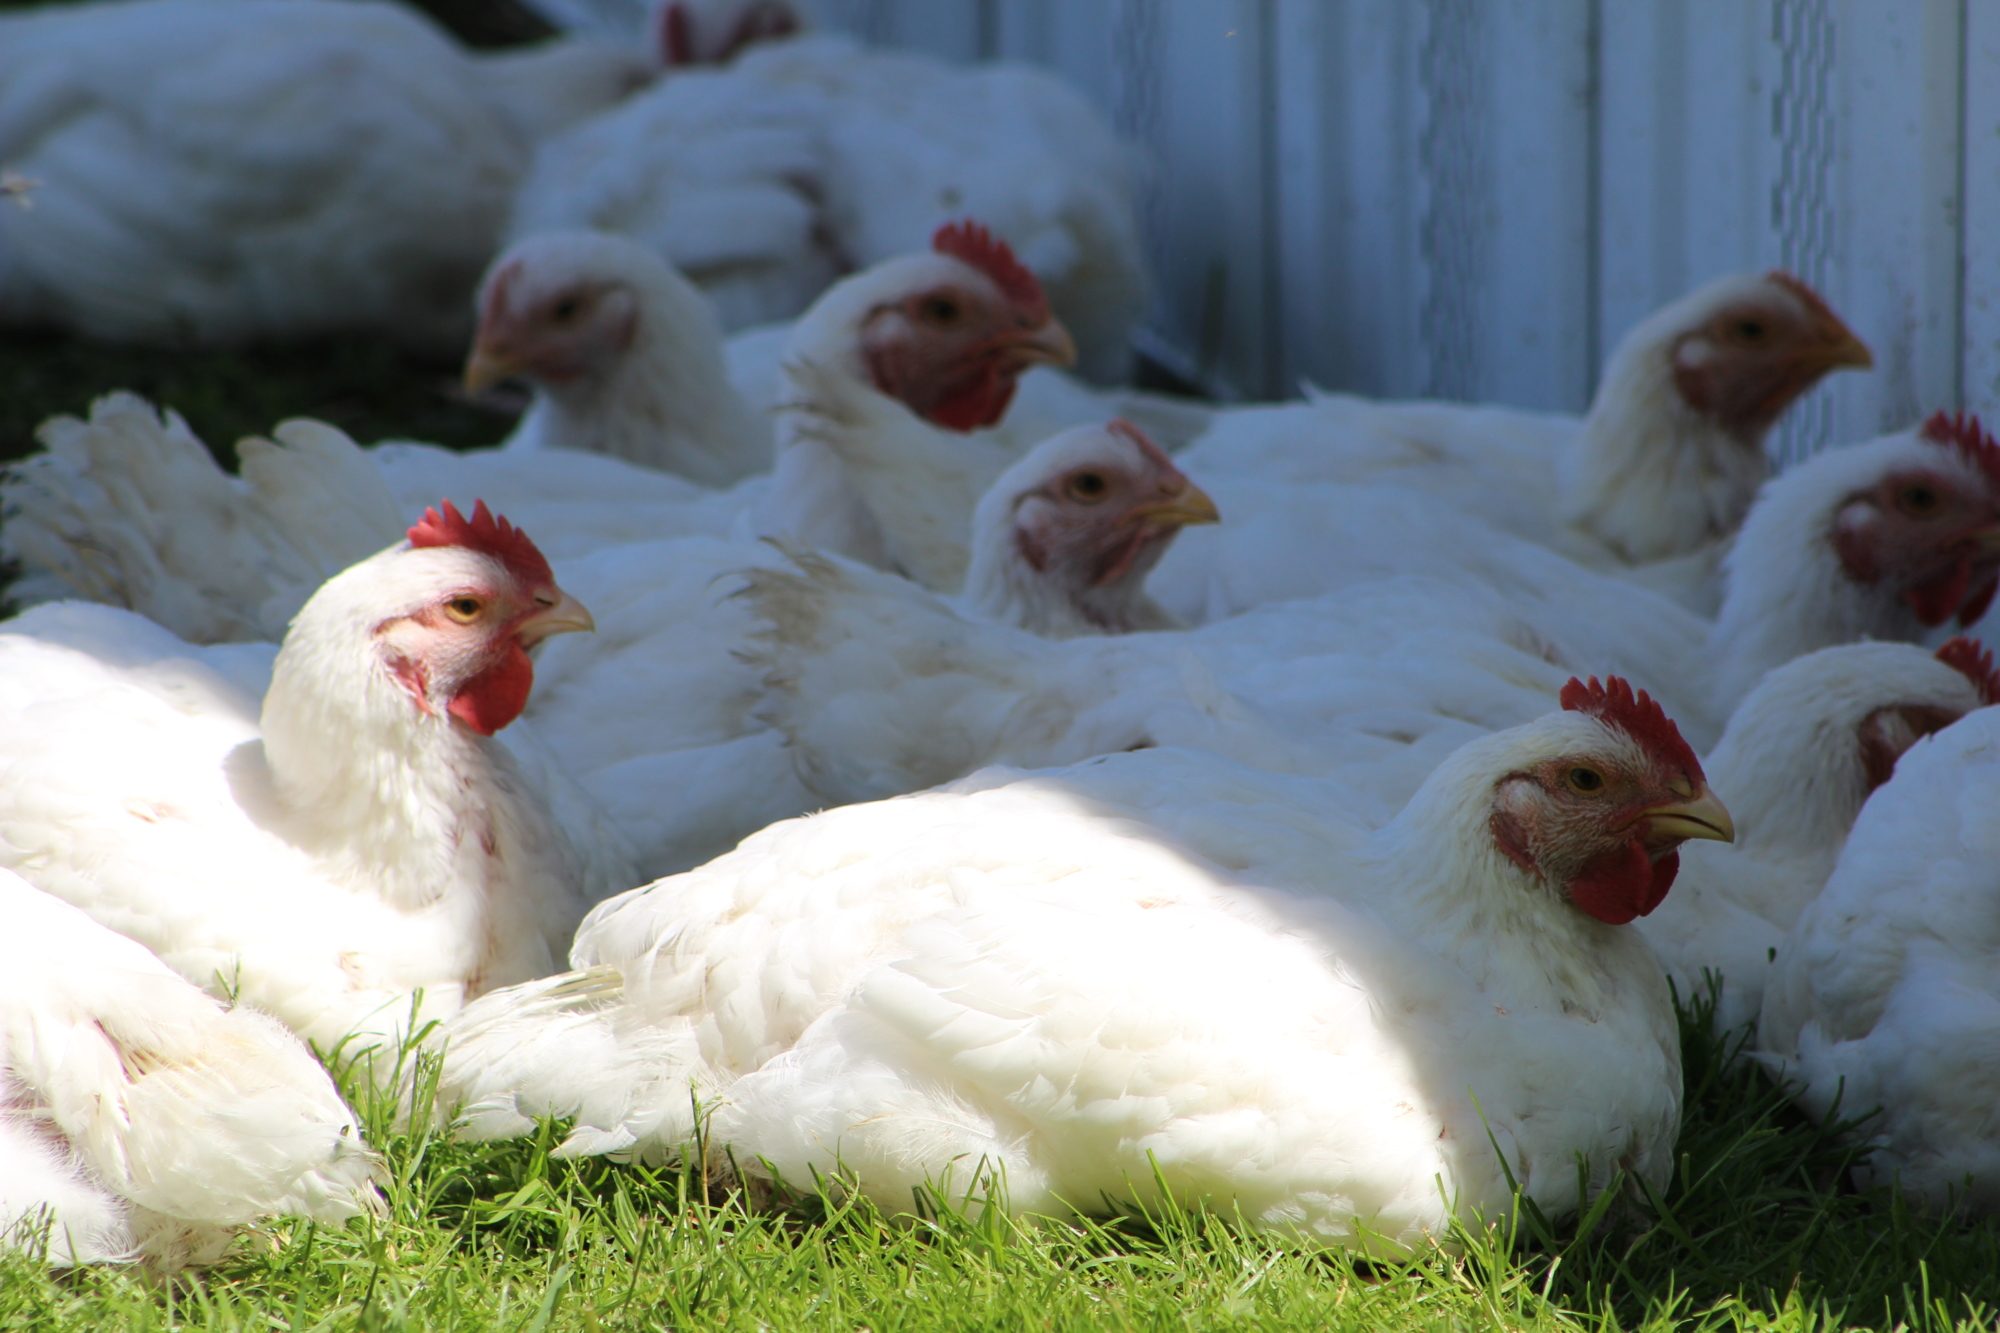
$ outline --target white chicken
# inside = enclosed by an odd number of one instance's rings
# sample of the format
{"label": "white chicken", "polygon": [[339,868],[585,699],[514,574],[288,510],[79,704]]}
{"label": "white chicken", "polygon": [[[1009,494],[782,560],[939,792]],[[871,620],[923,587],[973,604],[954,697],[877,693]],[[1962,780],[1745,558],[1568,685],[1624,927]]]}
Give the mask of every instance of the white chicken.
{"label": "white chicken", "polygon": [[576,40],[492,56],[471,55],[424,17],[398,4],[222,0],[143,0],[51,8],[0,18],[0,161],[38,182],[32,210],[0,209],[0,307],[9,323],[52,324],[109,340],[226,342],[361,329],[435,352],[462,345],[469,292],[498,243],[516,184],[536,138],[608,106],[651,79],[650,61],[638,50]]}
{"label": "white chicken", "polygon": [[476,393],[510,376],[524,377],[535,389],[534,401],[504,447],[528,452],[554,448],[618,457],[716,488],[770,468],[773,428],[732,385],[725,362],[723,333],[707,300],[674,269],[631,241],[597,232],[550,232],[517,243],[490,265],[478,289],[479,323],[465,370],[465,388]]}
{"label": "white chicken", "polygon": [[1685,999],[1705,994],[1716,978],[1714,1030],[1728,1035],[1756,1022],[1771,958],[1800,913],[1826,883],[1864,801],[1895,772],[1899,758],[1914,744],[1976,709],[2000,702],[2000,679],[1972,641],[1958,637],[1933,655],[1911,644],[1859,643],[1824,648],[1771,671],[1742,701],[1704,765],[1715,788],[1727,797],[1743,831],[1733,848],[1688,848],[1673,898],[1638,925]]}
{"label": "white chicken", "polygon": [[[831,566],[749,574],[748,591],[765,624],[746,649],[769,683],[760,712],[784,732],[806,783],[826,802],[862,800],[920,789],[996,762],[1036,767],[1149,744],[1193,745],[1279,772],[1347,772],[1394,808],[1448,748],[1477,731],[1523,723],[1562,676],[1602,660],[1659,683],[1701,744],[1713,742],[1737,702],[1772,668],[1820,647],[1867,638],[1920,639],[1953,617],[1976,618],[2000,577],[2000,451],[1971,419],[1933,418],[1923,429],[1823,454],[1769,482],[1732,554],[1723,616],[1710,623],[1659,597],[1463,518],[1441,523],[1433,502],[1391,487],[1324,489],[1298,511],[1377,533],[1377,546],[1348,533],[1293,533],[1295,570],[1273,558],[1263,569],[1270,581],[1336,579],[1338,591],[1212,622],[1182,633],[1049,643],[966,617],[902,584]],[[1431,578],[1384,577],[1397,564],[1432,568]],[[1315,545],[1353,568],[1319,568]],[[1409,543],[1385,535],[1398,522],[1411,524]],[[1182,542],[1147,586],[1175,564]]]}
{"label": "white chicken", "polygon": [[583,226],[634,236],[664,255],[714,298],[726,326],[738,328],[793,316],[841,274],[914,249],[946,220],[971,212],[1011,243],[1047,286],[1056,312],[1079,336],[1085,368],[1095,377],[1122,378],[1130,359],[1129,337],[1147,298],[1136,222],[1136,159],[1081,96],[1047,72],[1016,64],[960,68],[906,52],[868,51],[841,37],[813,36],[754,45],[725,69],[678,73],[632,101],[544,142],[519,190],[512,235]]}
{"label": "white chicken", "polygon": [[166,1272],[218,1258],[240,1226],[266,1216],[296,1214],[331,1224],[379,1206],[375,1160],[324,1069],[284,1026],[248,1008],[227,1008],[178,977],[146,949],[0,869],[0,905],[9,927],[0,936],[0,1239],[36,1250],[54,1264],[139,1261]]}
{"label": "white chicken", "polygon": [[[888,534],[944,524],[962,572],[965,518],[991,478],[1030,440],[988,444],[950,432],[924,437],[942,461],[962,451],[993,462],[963,469],[954,493],[873,517],[847,488],[855,466],[806,445],[773,496],[766,478],[719,493],[613,458],[539,450],[558,438],[618,451],[675,448],[723,466],[769,448],[769,425],[752,419],[719,375],[712,319],[669,269],[615,238],[545,237],[503,257],[469,370],[476,377],[515,372],[536,376],[543,393],[512,448],[466,454],[424,445],[388,444],[363,452],[337,430],[312,421],[281,424],[275,440],[240,444],[242,481],[231,480],[181,421],[124,394],[99,401],[87,422],[55,417],[39,432],[46,450],[0,477],[4,552],[24,568],[13,594],[24,603],[72,595],[137,609],[194,642],[278,637],[292,613],[323,579],[394,540],[407,513],[440,493],[479,494],[531,525],[558,559],[618,541],[769,529],[827,546],[843,530],[881,546]],[[1008,407],[1010,385],[1028,367],[1069,357],[1069,339],[1006,249],[969,224],[941,231],[942,252],[904,257],[844,281],[799,322],[791,336],[813,379],[794,384],[787,421],[814,415],[814,393],[839,391],[846,375],[861,377],[842,404],[898,392],[965,428],[987,424]]]}
{"label": "white chicken", "polygon": [[1896,776],[1862,808],[1833,876],[1778,947],[1758,1027],[1758,1049],[1815,1117],[1863,1118],[1859,1133],[1872,1150],[1855,1174],[1864,1184],[1890,1185],[1934,1210],[1954,1204],[1979,1214],[2000,1210],[2000,1157],[1991,1129],[2000,1059],[2000,996],[1994,993],[1994,959],[2000,956],[2000,921],[1994,912],[2000,852],[1992,810],[2000,797],[2000,709],[1982,709],[1916,746],[1896,766]]}
{"label": "white chicken", "polygon": [[1862,1183],[1893,1186],[1910,1199],[1936,1210],[1955,1205],[1982,1215],[2000,1210],[2000,1144],[1993,1132],[1994,1107],[2000,1099],[2000,967],[2000,819],[2000,709],[1985,707],[1913,746],[1861,811],[1831,877],[1776,949],[1759,1022],[1758,1050],[1813,1115],[1860,1121],[1858,1132],[1871,1151],[1855,1172]]}
{"label": "white chicken", "polygon": [[1285,483],[1393,480],[1590,565],[1641,577],[1702,610],[1710,610],[1715,562],[1770,470],[1763,440],[1785,409],[1830,371],[1873,364],[1869,350],[1812,289],[1787,273],[1721,277],[1659,310],[1625,335],[1611,356],[1585,417],[1440,402],[1381,402],[1345,395],[1320,395],[1301,405],[1222,412],[1186,459],[1188,466]]}
{"label": "white chicken", "polygon": [[[565,564],[565,581],[604,615],[603,634],[550,646],[539,663],[537,697],[528,714],[550,747],[627,835],[649,875],[681,870],[719,854],[770,822],[805,812],[819,803],[798,777],[782,737],[757,716],[761,659],[731,650],[752,636],[757,612],[729,589],[748,562],[780,563],[770,548],[700,538],[612,548]],[[1183,525],[1214,520],[1214,508],[1156,447],[1124,423],[1079,429],[1046,441],[1001,477],[978,507],[973,575],[958,602],[963,611],[1032,634],[1054,636],[1115,633],[1165,622],[1143,589],[1146,573]],[[794,557],[816,567],[824,558],[798,553]]]}
{"label": "white chicken", "polygon": [[559,588],[533,542],[480,507],[469,520],[449,506],[427,513],[402,543],[332,578],[300,611],[275,659],[263,645],[198,651],[131,613],[71,602],[36,608],[0,628],[0,862],[151,949],[189,981],[267,1010],[328,1051],[359,1033],[349,1055],[452,1010],[466,995],[549,972],[586,906],[635,880],[616,837],[554,770],[493,740],[527,705],[534,673],[526,650],[552,634],[591,628],[589,613]]}
{"label": "white chicken", "polygon": [[898,1211],[926,1184],[958,1196],[989,1181],[1015,1211],[1158,1203],[1161,1188],[1285,1236],[1381,1254],[1451,1239],[1451,1222],[1507,1214],[1511,1179],[1544,1210],[1563,1214],[1622,1169],[1659,1184],[1668,1171],[1680,1104],[1678,1037],[1665,981],[1640,939],[1619,927],[1667,893],[1683,838],[1728,838],[1728,817],[1664,714],[1618,681],[1566,686],[1563,711],[1463,747],[1442,764],[1393,822],[1373,833],[1347,822],[1340,786],[1265,775],[1204,756],[1159,750],[1036,775],[994,769],[951,788],[779,825],[709,866],[604,903],[579,930],[571,975],[485,996],[450,1024],[442,1087],[463,1099],[468,1134],[524,1133],[542,1113],[576,1117],[563,1151],[669,1156],[690,1140],[703,1102],[709,1142],[745,1168],[803,1182],[820,1172]]}

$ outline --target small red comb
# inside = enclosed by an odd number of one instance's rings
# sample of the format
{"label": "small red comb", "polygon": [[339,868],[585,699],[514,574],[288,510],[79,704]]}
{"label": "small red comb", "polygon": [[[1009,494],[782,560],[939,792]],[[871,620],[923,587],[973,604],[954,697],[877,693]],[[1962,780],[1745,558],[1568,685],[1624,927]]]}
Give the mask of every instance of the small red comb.
{"label": "small red comb", "polygon": [[1968,461],[1981,470],[1991,483],[2000,487],[2000,444],[1983,429],[1977,416],[1969,413],[1948,414],[1940,409],[1921,426],[1920,436],[1928,441],[1953,447]]}
{"label": "small red comb", "polygon": [[1785,289],[1801,300],[1811,312],[1845,328],[1844,324],[1821,295],[1805,281],[1784,270],[1772,269],[1765,275],[1767,280]]}
{"label": "small red comb", "polygon": [[1109,434],[1129,441],[1153,464],[1178,471],[1165,451],[1148,437],[1135,424],[1124,418],[1115,418],[1107,423],[1105,429]]}
{"label": "small red comb", "polygon": [[1990,706],[2000,702],[2000,671],[1996,671],[1993,652],[1969,636],[1961,635],[1951,639],[1936,651],[1937,659],[1966,677],[1977,687],[1983,705]]}
{"label": "small red comb", "polygon": [[1048,312],[1046,297],[1036,276],[1019,262],[1009,246],[976,221],[965,219],[938,227],[930,242],[934,252],[959,259],[986,274],[1010,300],[1030,311],[1038,318],[1045,318]]}
{"label": "small red comb", "polygon": [[1621,730],[1656,755],[1682,768],[1693,781],[1705,781],[1698,757],[1657,702],[1642,689],[1636,693],[1625,679],[1608,675],[1601,685],[1595,676],[1586,681],[1572,677],[1561,690],[1559,700],[1563,710],[1582,712]]}
{"label": "small red comb", "polygon": [[477,501],[470,520],[446,499],[439,508],[427,509],[421,519],[406,534],[412,548],[463,547],[494,557],[524,584],[553,583],[553,572],[547,560],[525,533],[491,512],[482,500]]}

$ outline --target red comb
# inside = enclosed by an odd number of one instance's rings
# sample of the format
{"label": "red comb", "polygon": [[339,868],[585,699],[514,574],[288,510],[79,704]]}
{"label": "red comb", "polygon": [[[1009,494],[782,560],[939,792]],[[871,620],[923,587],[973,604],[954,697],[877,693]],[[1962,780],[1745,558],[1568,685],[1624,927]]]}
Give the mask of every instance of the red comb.
{"label": "red comb", "polygon": [[933,252],[959,259],[986,274],[1008,298],[1040,317],[1046,317],[1048,309],[1045,295],[1035,275],[1019,262],[1009,246],[976,221],[966,219],[939,227],[932,237]]}
{"label": "red comb", "polygon": [[1705,781],[1698,757],[1657,702],[1641,689],[1637,694],[1623,677],[1607,676],[1601,685],[1595,676],[1586,682],[1572,677],[1561,690],[1559,700],[1563,710],[1582,712],[1622,731],[1654,754],[1682,768],[1693,781]]}
{"label": "red comb", "polygon": [[482,500],[477,502],[470,520],[446,499],[439,508],[427,509],[422,518],[406,533],[412,548],[463,547],[494,557],[520,581],[530,584],[553,583],[553,572],[545,557],[525,533],[491,512]]}
{"label": "red comb", "polygon": [[1936,651],[1937,659],[1968,678],[1978,689],[1982,704],[1990,706],[2000,702],[2000,671],[1996,671],[1993,652],[1971,637],[1960,635],[1951,639]]}
{"label": "red comb", "polygon": [[1767,280],[1785,289],[1801,300],[1811,312],[1845,328],[1844,324],[1820,294],[1803,280],[1784,270],[1774,269],[1765,274]]}
{"label": "red comb", "polygon": [[1164,450],[1143,433],[1135,424],[1124,418],[1115,418],[1107,423],[1105,429],[1111,435],[1125,439],[1137,447],[1146,459],[1155,465],[1178,471]]}
{"label": "red comb", "polygon": [[1924,423],[1920,431],[1921,437],[1932,442],[1952,446],[1968,461],[1981,470],[1991,483],[2000,486],[2000,444],[1983,429],[1977,415],[1962,412],[1954,414],[1938,411]]}

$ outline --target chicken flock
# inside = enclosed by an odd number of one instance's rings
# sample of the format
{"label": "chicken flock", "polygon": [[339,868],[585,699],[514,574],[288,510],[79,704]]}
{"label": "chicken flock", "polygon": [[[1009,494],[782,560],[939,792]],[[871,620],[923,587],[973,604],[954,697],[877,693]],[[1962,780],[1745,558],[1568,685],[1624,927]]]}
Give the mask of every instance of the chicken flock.
{"label": "chicken flock", "polygon": [[1665,1187],[1683,1108],[1676,1001],[1713,1000],[1717,1030],[1818,1114],[1868,1118],[1866,1172],[1934,1208],[2000,1209],[1993,1048],[2000,1039],[2000,673],[1977,637],[2000,582],[2000,444],[1958,406],[1771,474],[1764,440],[1802,394],[1872,355],[1818,292],[1783,271],[1718,277],[1625,333],[1583,417],[1331,394],[1227,408],[1068,377],[1117,370],[1146,295],[1133,208],[1138,162],[1073,91],[1024,67],[958,68],[814,34],[771,0],[659,4],[645,45],[565,39],[519,55],[472,55],[410,11],[370,2],[131,0],[0,18],[0,161],[23,206],[0,203],[0,315],[106,339],[229,343],[334,330],[459,349],[471,390],[519,379],[533,403],[498,447],[461,453],[295,419],[241,445],[233,476],[168,406],[109,391],[0,477],[0,551],[17,566],[0,665],[0,1226],[53,1263],[212,1261],[240,1228],[280,1213],[336,1221],[377,1208],[380,1165],[327,1069],[391,1095],[434,1071],[439,1123],[487,1139],[566,1121],[561,1152],[673,1161],[702,1135],[748,1174],[851,1190],[903,1211],[916,1191],[1026,1212],[1208,1203],[1281,1238],[1382,1257],[1438,1244],[1527,1200],[1558,1215],[1633,1177]]}

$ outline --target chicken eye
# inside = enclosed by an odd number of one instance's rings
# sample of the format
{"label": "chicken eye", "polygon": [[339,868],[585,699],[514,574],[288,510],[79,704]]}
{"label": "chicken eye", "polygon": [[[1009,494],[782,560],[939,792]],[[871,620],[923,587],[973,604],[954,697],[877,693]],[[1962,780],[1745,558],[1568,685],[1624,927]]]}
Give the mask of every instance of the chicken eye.
{"label": "chicken eye", "polygon": [[1917,484],[1904,487],[1897,494],[1896,505],[1907,514],[1922,515],[1932,513],[1939,505],[1939,496],[1935,489],[1927,485]]}
{"label": "chicken eye", "polygon": [[483,604],[479,599],[467,595],[450,599],[444,605],[445,613],[453,620],[462,624],[470,623],[478,618],[484,609]]}
{"label": "chicken eye", "polygon": [[1084,471],[1073,474],[1067,481],[1065,489],[1070,498],[1088,504],[1097,503],[1104,498],[1109,488],[1106,478],[1100,472]]}
{"label": "chicken eye", "polygon": [[551,319],[558,324],[571,322],[581,310],[582,303],[579,297],[570,296],[557,301],[551,309]]}
{"label": "chicken eye", "polygon": [[922,317],[929,322],[941,325],[949,325],[955,323],[960,317],[962,310],[958,302],[948,296],[932,296],[923,301],[921,307]]}
{"label": "chicken eye", "polygon": [[1767,327],[1762,321],[1752,318],[1737,320],[1732,329],[1738,341],[1749,343],[1761,342],[1767,334]]}
{"label": "chicken eye", "polygon": [[1565,776],[1566,784],[1574,791],[1584,794],[1594,793],[1602,789],[1605,781],[1598,772],[1588,767],[1578,766],[1570,769]]}

